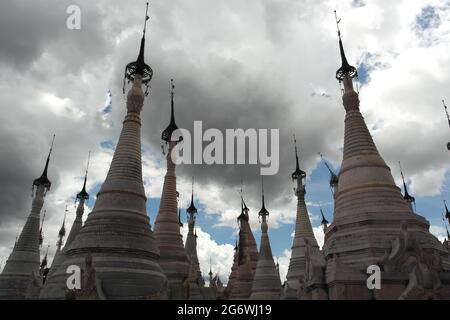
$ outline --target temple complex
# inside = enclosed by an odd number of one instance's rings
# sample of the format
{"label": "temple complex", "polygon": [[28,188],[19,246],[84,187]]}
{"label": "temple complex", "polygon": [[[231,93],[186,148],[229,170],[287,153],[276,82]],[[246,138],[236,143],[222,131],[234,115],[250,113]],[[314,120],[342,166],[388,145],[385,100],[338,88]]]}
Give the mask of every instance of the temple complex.
{"label": "temple complex", "polygon": [[[48,245],[45,252],[43,229],[45,214],[41,217],[45,197],[52,184],[47,177],[53,146],[52,142],[42,175],[33,182],[31,211],[0,276],[0,299],[139,300],[217,300],[410,300],[450,299],[450,235],[448,228],[450,213],[445,200],[442,218],[448,235],[443,244],[430,231],[430,222],[420,215],[400,164],[403,191],[396,185],[390,169],[378,150],[361,112],[357,83],[358,71],[347,61],[337,15],[338,44],[342,66],[336,71],[336,78],[342,87],[342,99],[345,115],[343,158],[337,174],[320,155],[330,174],[329,185],[333,194],[332,212],[320,210],[319,220],[322,230],[313,229],[306,200],[307,173],[301,169],[299,151],[294,135],[295,170],[291,175],[295,185],[296,209],[295,224],[289,232],[293,234],[290,257],[286,279],[280,279],[280,266],[273,256],[275,225],[271,223],[271,235],[269,239],[269,212],[266,208],[264,187],[261,195],[262,207],[259,213],[261,232],[259,251],[250,223],[250,216],[241,187],[240,201],[241,211],[237,218],[238,230],[231,270],[224,271],[230,276],[223,283],[219,275],[224,270],[213,270],[210,259],[207,287],[200,268],[208,246],[197,240],[198,214],[203,212],[195,206],[193,180],[189,206],[186,210],[188,227],[186,239],[183,244],[180,198],[177,188],[176,165],[171,151],[184,140],[175,121],[175,87],[172,79],[170,86],[170,123],[161,135],[166,168],[158,211],[153,231],[147,211],[147,199],[143,182],[141,141],[142,111],[154,70],[145,62],[145,46],[148,15],[147,10],[137,60],[126,65],[123,91],[129,86],[126,98],[126,111],[121,132],[107,174],[91,211],[83,223],[84,212],[90,197],[87,191],[89,156],[81,190],[76,196],[76,216],[66,239],[66,212],[58,214],[58,225],[62,219],[54,259],[49,267]],[[380,286],[371,287],[368,278],[373,270],[380,271]],[[71,270],[79,271],[79,281],[70,282]],[[197,191],[196,200],[202,195]]]}

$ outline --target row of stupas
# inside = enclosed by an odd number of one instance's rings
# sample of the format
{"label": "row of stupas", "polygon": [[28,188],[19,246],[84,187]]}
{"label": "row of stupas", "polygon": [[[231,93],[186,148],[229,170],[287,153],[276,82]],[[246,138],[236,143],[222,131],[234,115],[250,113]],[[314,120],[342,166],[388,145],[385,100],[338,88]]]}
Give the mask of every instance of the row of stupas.
{"label": "row of stupas", "polygon": [[[364,299],[450,299],[450,262],[448,241],[441,243],[429,231],[429,222],[416,213],[412,205],[414,198],[410,196],[404,182],[405,196],[395,183],[390,171],[377,149],[359,109],[359,94],[354,89],[354,80],[358,71],[348,63],[339,31],[339,43],[342,65],[335,76],[343,86],[343,104],[346,110],[343,160],[338,174],[325,162],[330,172],[330,182],[335,204],[333,221],[330,225],[322,212],[322,225],[325,236],[324,247],[320,248],[315,237],[305,201],[307,173],[300,168],[297,146],[295,142],[295,170],[291,178],[296,182],[297,212],[291,257],[286,280],[283,285],[271,249],[264,189],[262,193],[262,207],[258,214],[261,226],[261,235],[259,251],[249,223],[250,215],[242,193],[240,213],[238,217],[239,232],[228,282],[225,287],[218,276],[214,276],[210,267],[209,286],[205,286],[197,253],[197,237],[195,226],[197,214],[192,186],[191,202],[188,210],[188,235],[183,245],[176,181],[176,166],[171,157],[171,151],[183,138],[175,136],[174,85],[171,83],[171,113],[170,124],[162,133],[167,166],[158,214],[152,229],[146,210],[146,200],[142,175],[141,146],[141,113],[147,92],[142,89],[149,84],[154,71],[144,62],[145,34],[147,18],[147,12],[138,59],[126,66],[124,80],[133,83],[127,94],[127,110],[122,129],[107,176],[99,192],[93,209],[83,225],[83,215],[89,196],[86,189],[88,174],[87,168],[82,189],[76,196],[78,203],[75,220],[65,241],[65,215],[58,236],[57,250],[51,266],[47,268],[47,254],[41,262],[42,228],[41,213],[45,197],[52,184],[47,177],[52,147],[47,158],[43,174],[33,182],[32,209],[0,276],[0,299],[227,299],[248,299],[265,300],[288,299],[314,300]],[[372,291],[367,285],[368,266],[378,266],[381,273],[381,288]],[[80,288],[68,288],[69,275],[67,271],[72,265],[81,267]],[[446,206],[446,218],[450,221],[450,214]]]}

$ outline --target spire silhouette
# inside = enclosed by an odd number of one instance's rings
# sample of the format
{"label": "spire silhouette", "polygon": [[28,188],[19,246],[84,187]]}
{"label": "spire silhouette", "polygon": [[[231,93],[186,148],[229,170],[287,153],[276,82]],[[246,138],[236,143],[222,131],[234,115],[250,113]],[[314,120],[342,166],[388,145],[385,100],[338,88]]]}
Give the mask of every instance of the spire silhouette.
{"label": "spire silhouette", "polygon": [[89,151],[87,164],[85,173],[83,186],[81,191],[77,194],[76,199],[78,200],[85,199],[83,200],[87,200],[89,199],[89,195],[86,190],[86,185],[87,181],[88,173],[90,162],[90,158],[91,152]]}
{"label": "spire silhouette", "polygon": [[63,245],[63,238],[64,238],[66,234],[66,230],[65,225],[66,215],[68,211],[67,204],[65,210],[64,215],[63,222],[60,229],[58,235],[58,239],[59,237],[57,244],[58,249],[60,249]]}
{"label": "spire silhouette", "polygon": [[33,188],[35,187],[42,186],[47,190],[49,190],[51,186],[51,183],[47,176],[49,163],[51,154],[53,149],[55,137],[55,135],[53,135],[51,146],[49,151],[44,169],[44,170],[41,176],[33,181]]}
{"label": "spire silhouette", "polygon": [[[161,139],[168,143],[169,142],[171,141],[172,135],[178,128],[175,121],[174,107],[174,103],[175,87],[173,81],[173,79],[171,79],[171,115],[170,122],[166,129],[162,132]],[[178,141],[182,141],[182,136],[180,136],[180,140]]]}
{"label": "spire silhouette", "polygon": [[148,84],[151,80],[153,76],[153,71],[150,66],[145,63],[144,58],[145,44],[145,40],[147,20],[149,20],[148,11],[148,1],[146,4],[146,11],[143,32],[140,45],[139,53],[136,61],[128,63],[125,69],[123,88],[123,92],[125,95],[125,80],[134,81],[136,75],[140,75],[142,78],[142,83],[146,85],[147,89],[145,93],[147,96],[148,92]]}
{"label": "spire silhouette", "polygon": [[324,232],[328,227],[329,223],[327,219],[326,219],[322,209],[321,207],[320,210],[322,218],[321,224],[323,228]]}
{"label": "spire silhouette", "polygon": [[[447,105],[446,105],[444,100],[442,100],[442,101],[446,114],[449,126],[450,128],[450,116],[448,110]],[[450,141],[447,145],[447,149],[450,150]]]}
{"label": "spire silhouette", "polygon": [[294,139],[294,143],[296,162],[296,169],[292,175],[292,179],[295,180],[300,179],[304,179],[306,176],[306,172],[300,169],[299,163],[298,150],[297,145],[297,141],[294,133],[293,137]]}
{"label": "spire silhouette", "polygon": [[341,67],[337,70],[336,75],[336,80],[337,78],[340,82],[342,81],[346,78],[348,78],[352,79],[358,76],[358,73],[355,67],[354,67],[349,64],[345,54],[344,45],[343,47],[341,32],[339,26],[340,21],[341,23],[341,19],[338,19],[336,10],[334,10],[335,17],[336,21],[337,29],[339,40],[339,45],[342,64]]}
{"label": "spire silhouette", "polygon": [[448,221],[449,225],[450,223],[450,212],[447,205],[446,200],[444,200],[445,212],[445,217]]}
{"label": "spire silhouette", "polygon": [[265,202],[264,187],[264,183],[262,178],[262,207],[260,211],[259,212],[259,216],[263,218],[261,219],[264,221],[266,221],[267,217],[269,214],[268,210],[265,207]]}
{"label": "spire silhouette", "polygon": [[332,191],[333,195],[335,195],[337,191],[337,187],[339,182],[339,179],[336,173],[332,170],[330,166],[321,153],[319,151],[319,155],[321,159],[324,163],[330,174],[330,179],[329,184]]}
{"label": "spire silhouette", "polygon": [[194,177],[192,177],[191,195],[191,202],[189,207],[187,210],[191,218],[191,219],[195,220],[195,216],[197,212],[197,209],[194,204]]}
{"label": "spire silhouette", "polygon": [[[410,205],[412,210],[415,209],[415,198],[410,195],[408,191],[407,185],[405,180],[402,168],[400,161],[399,163],[403,184],[405,195],[404,193],[404,198]],[[413,207],[414,204],[414,209]]]}

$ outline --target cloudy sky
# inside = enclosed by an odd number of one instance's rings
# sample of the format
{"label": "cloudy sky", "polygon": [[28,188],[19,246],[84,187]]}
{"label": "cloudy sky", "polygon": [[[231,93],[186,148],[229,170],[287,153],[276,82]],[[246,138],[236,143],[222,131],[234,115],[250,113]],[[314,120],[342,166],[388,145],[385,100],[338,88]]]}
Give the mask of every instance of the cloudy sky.
{"label": "cloudy sky", "polygon": [[[282,277],[287,271],[296,206],[290,175],[294,168],[292,133],[296,135],[300,145],[301,166],[308,174],[308,206],[319,242],[324,242],[318,216],[320,206],[332,220],[332,199],[328,184],[328,172],[318,156],[320,151],[338,171],[342,156],[344,113],[335,72],[340,65],[333,10],[337,8],[348,58],[359,69],[361,108],[380,152],[390,166],[397,183],[401,184],[398,161],[402,163],[411,193],[417,198],[417,210],[430,221],[432,232],[443,240],[445,230],[441,217],[443,198],[450,200],[448,152],[449,130],[441,100],[450,97],[450,0],[348,0],[344,1],[322,0],[253,0],[247,1],[227,0],[165,1],[151,1],[145,60],[155,71],[143,112],[143,163],[149,215],[153,224],[158,209],[165,169],[160,137],[169,120],[170,79],[174,77],[176,88],[176,118],[179,126],[191,130],[195,120],[202,120],[204,128],[280,129],[280,169],[277,175],[265,178],[266,205],[270,212],[270,233],[274,254],[280,262]],[[69,208],[67,223],[71,225],[75,215],[74,196],[80,189],[89,149],[92,155],[88,187],[91,195],[90,208],[106,175],[118,137],[125,112],[125,98],[122,92],[123,71],[126,63],[136,60],[144,16],[145,1],[122,1],[3,0],[0,4],[0,148],[0,265],[6,260],[30,210],[31,202],[31,183],[42,171],[52,134],[57,134],[49,172],[52,188],[46,199],[45,245],[50,244],[50,255],[54,253],[57,232],[62,221],[65,205]],[[183,165],[177,168],[181,206],[186,207],[190,194],[190,179],[195,176],[198,217],[199,255],[203,273],[207,272],[210,256],[215,271],[226,281],[231,265],[240,203],[238,192],[243,179],[245,196],[251,211],[251,223],[259,243],[260,176],[259,166],[231,165],[225,166]],[[81,30],[70,30],[66,27],[67,7],[73,4],[81,7]]]}

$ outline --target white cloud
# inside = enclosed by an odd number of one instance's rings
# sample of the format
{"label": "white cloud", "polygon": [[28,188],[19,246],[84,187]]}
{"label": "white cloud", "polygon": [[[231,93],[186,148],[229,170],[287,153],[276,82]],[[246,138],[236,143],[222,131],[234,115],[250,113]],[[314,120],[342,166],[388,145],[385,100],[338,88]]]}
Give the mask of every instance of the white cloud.
{"label": "white cloud", "polygon": [[283,284],[286,279],[286,276],[288,271],[291,254],[292,251],[287,249],[286,248],[283,252],[282,256],[276,257],[278,256],[274,256],[275,262],[278,262],[279,264],[279,269],[281,281]]}
{"label": "white cloud", "polygon": [[[204,231],[199,227],[196,228],[198,238],[197,239],[197,253],[202,274],[206,282],[207,282],[210,265],[210,260],[213,274],[219,273],[220,278],[223,283],[227,283],[229,275],[230,274],[233,261],[234,251],[234,246],[227,244],[221,245],[212,239],[210,234]],[[188,230],[187,223],[185,223],[182,230],[183,240],[185,243]]]}
{"label": "white cloud", "polygon": [[436,226],[432,225],[431,227],[430,225],[430,232],[439,239],[440,242],[443,242],[447,237],[446,229],[445,228],[440,226]]}

